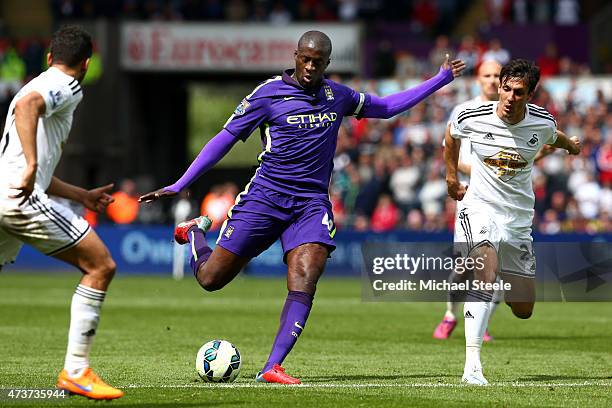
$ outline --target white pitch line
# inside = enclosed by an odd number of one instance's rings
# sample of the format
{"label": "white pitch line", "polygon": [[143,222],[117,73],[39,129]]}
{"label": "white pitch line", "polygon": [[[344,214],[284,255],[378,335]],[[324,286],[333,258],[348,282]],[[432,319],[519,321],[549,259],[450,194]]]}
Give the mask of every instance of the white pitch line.
{"label": "white pitch line", "polygon": [[[453,388],[470,387],[466,384],[440,383],[420,383],[398,384],[370,383],[356,383],[352,384],[334,383],[328,383],[314,384],[310,383],[290,386],[300,388]],[[212,384],[202,383],[202,384],[152,385],[129,384],[118,388],[146,389],[157,388],[173,389],[222,388],[249,388],[284,389],[288,387],[278,384],[267,384],[245,383],[228,384],[224,383]],[[501,382],[488,384],[491,387],[530,388],[528,387],[542,388],[555,387],[559,388],[568,387],[582,387],[595,386],[612,387],[612,382],[598,381],[586,381],[575,383],[539,383],[529,382],[525,383],[513,382]]]}

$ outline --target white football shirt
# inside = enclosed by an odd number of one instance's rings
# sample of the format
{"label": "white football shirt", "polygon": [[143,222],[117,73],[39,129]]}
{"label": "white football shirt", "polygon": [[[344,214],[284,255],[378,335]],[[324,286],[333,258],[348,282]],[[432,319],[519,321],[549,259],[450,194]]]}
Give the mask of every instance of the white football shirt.
{"label": "white football shirt", "polygon": [[39,118],[37,129],[37,156],[38,166],[35,185],[35,190],[43,192],[48,188],[66,142],[72,125],[73,114],[78,104],[82,99],[82,91],[78,81],[55,67],[51,67],[26,84],[15,96],[11,102],[0,144],[0,198],[8,197],[9,185],[19,183],[26,165],[26,161],[19,136],[16,131],[14,110],[16,102],[21,98],[31,92],[38,92],[44,99],[46,106],[44,115]]}
{"label": "white football shirt", "polygon": [[451,121],[451,137],[470,140],[472,150],[472,165],[470,185],[463,201],[466,207],[475,206],[504,216],[507,222],[516,227],[530,226],[533,218],[535,198],[532,186],[531,173],[535,156],[543,144],[553,144],[557,137],[555,119],[545,109],[528,103],[524,119],[513,125],[507,124],[496,114],[497,102],[486,102],[463,110]]}
{"label": "white football shirt", "polygon": [[[452,110],[448,120],[447,125],[451,124],[458,114],[468,108],[478,106],[483,103],[483,98],[479,95],[474,98],[470,100],[457,105]],[[459,162],[471,165],[471,145],[469,139],[463,139],[461,143],[459,155]],[[461,172],[458,172],[459,181],[465,185],[469,185],[470,176],[465,174]],[[444,145],[444,138],[443,143]]]}

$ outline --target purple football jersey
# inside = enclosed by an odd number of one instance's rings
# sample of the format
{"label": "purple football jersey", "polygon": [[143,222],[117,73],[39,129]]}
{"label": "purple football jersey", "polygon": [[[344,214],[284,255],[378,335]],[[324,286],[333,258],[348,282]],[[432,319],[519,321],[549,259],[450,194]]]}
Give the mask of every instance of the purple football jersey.
{"label": "purple football jersey", "polygon": [[333,167],[333,162],[337,141],[338,130],[344,117],[353,115],[358,117],[369,96],[325,78],[318,89],[305,89],[291,76],[294,70],[286,70],[282,76],[277,76],[262,83],[240,103],[223,128],[241,140],[245,141],[255,129],[260,128],[263,150],[259,157],[260,165],[252,181],[276,191],[306,197],[314,197],[322,194],[327,195]]}

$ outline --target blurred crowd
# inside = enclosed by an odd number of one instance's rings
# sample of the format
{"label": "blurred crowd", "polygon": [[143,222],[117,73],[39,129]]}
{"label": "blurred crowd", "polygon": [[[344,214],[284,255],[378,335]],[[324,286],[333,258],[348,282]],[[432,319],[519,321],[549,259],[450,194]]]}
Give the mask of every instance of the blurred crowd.
{"label": "blurred crowd", "polygon": [[[375,78],[395,77],[399,79],[428,75],[441,65],[447,54],[466,62],[465,76],[475,75],[478,64],[482,61],[494,60],[504,65],[511,59],[512,54],[497,37],[493,37],[487,41],[483,40],[477,35],[465,35],[455,42],[445,34],[436,36],[433,46],[425,58],[420,58],[412,54],[407,49],[394,50],[388,42],[384,41],[380,43],[376,54],[373,70]],[[560,55],[557,46],[554,42],[548,42],[535,61],[540,68],[542,77],[559,76],[578,76],[591,74],[589,66],[575,61],[565,55]]]}
{"label": "blurred crowd", "polygon": [[[54,15],[58,20],[79,18],[94,19],[102,17],[141,20],[155,20],[174,21],[187,20],[210,21],[263,22],[275,24],[284,24],[295,21],[317,21],[321,22],[338,21],[350,22],[359,20],[374,21],[407,21],[412,25],[419,26],[423,29],[440,28],[442,32],[456,19],[458,14],[469,7],[473,2],[469,0],[462,1],[448,0],[188,0],[51,0]],[[579,0],[486,0],[485,5],[490,24],[501,24],[506,22],[529,23],[552,23],[562,25],[572,25],[580,22],[581,13]]]}

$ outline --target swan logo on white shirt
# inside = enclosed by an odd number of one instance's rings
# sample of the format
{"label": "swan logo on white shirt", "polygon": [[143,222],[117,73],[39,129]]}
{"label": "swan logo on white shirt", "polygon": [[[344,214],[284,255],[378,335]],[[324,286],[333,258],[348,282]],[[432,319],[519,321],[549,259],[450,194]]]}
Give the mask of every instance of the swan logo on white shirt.
{"label": "swan logo on white shirt", "polygon": [[506,182],[512,179],[520,171],[527,166],[528,162],[514,149],[504,149],[491,156],[485,158],[484,163],[490,167],[502,181]]}

